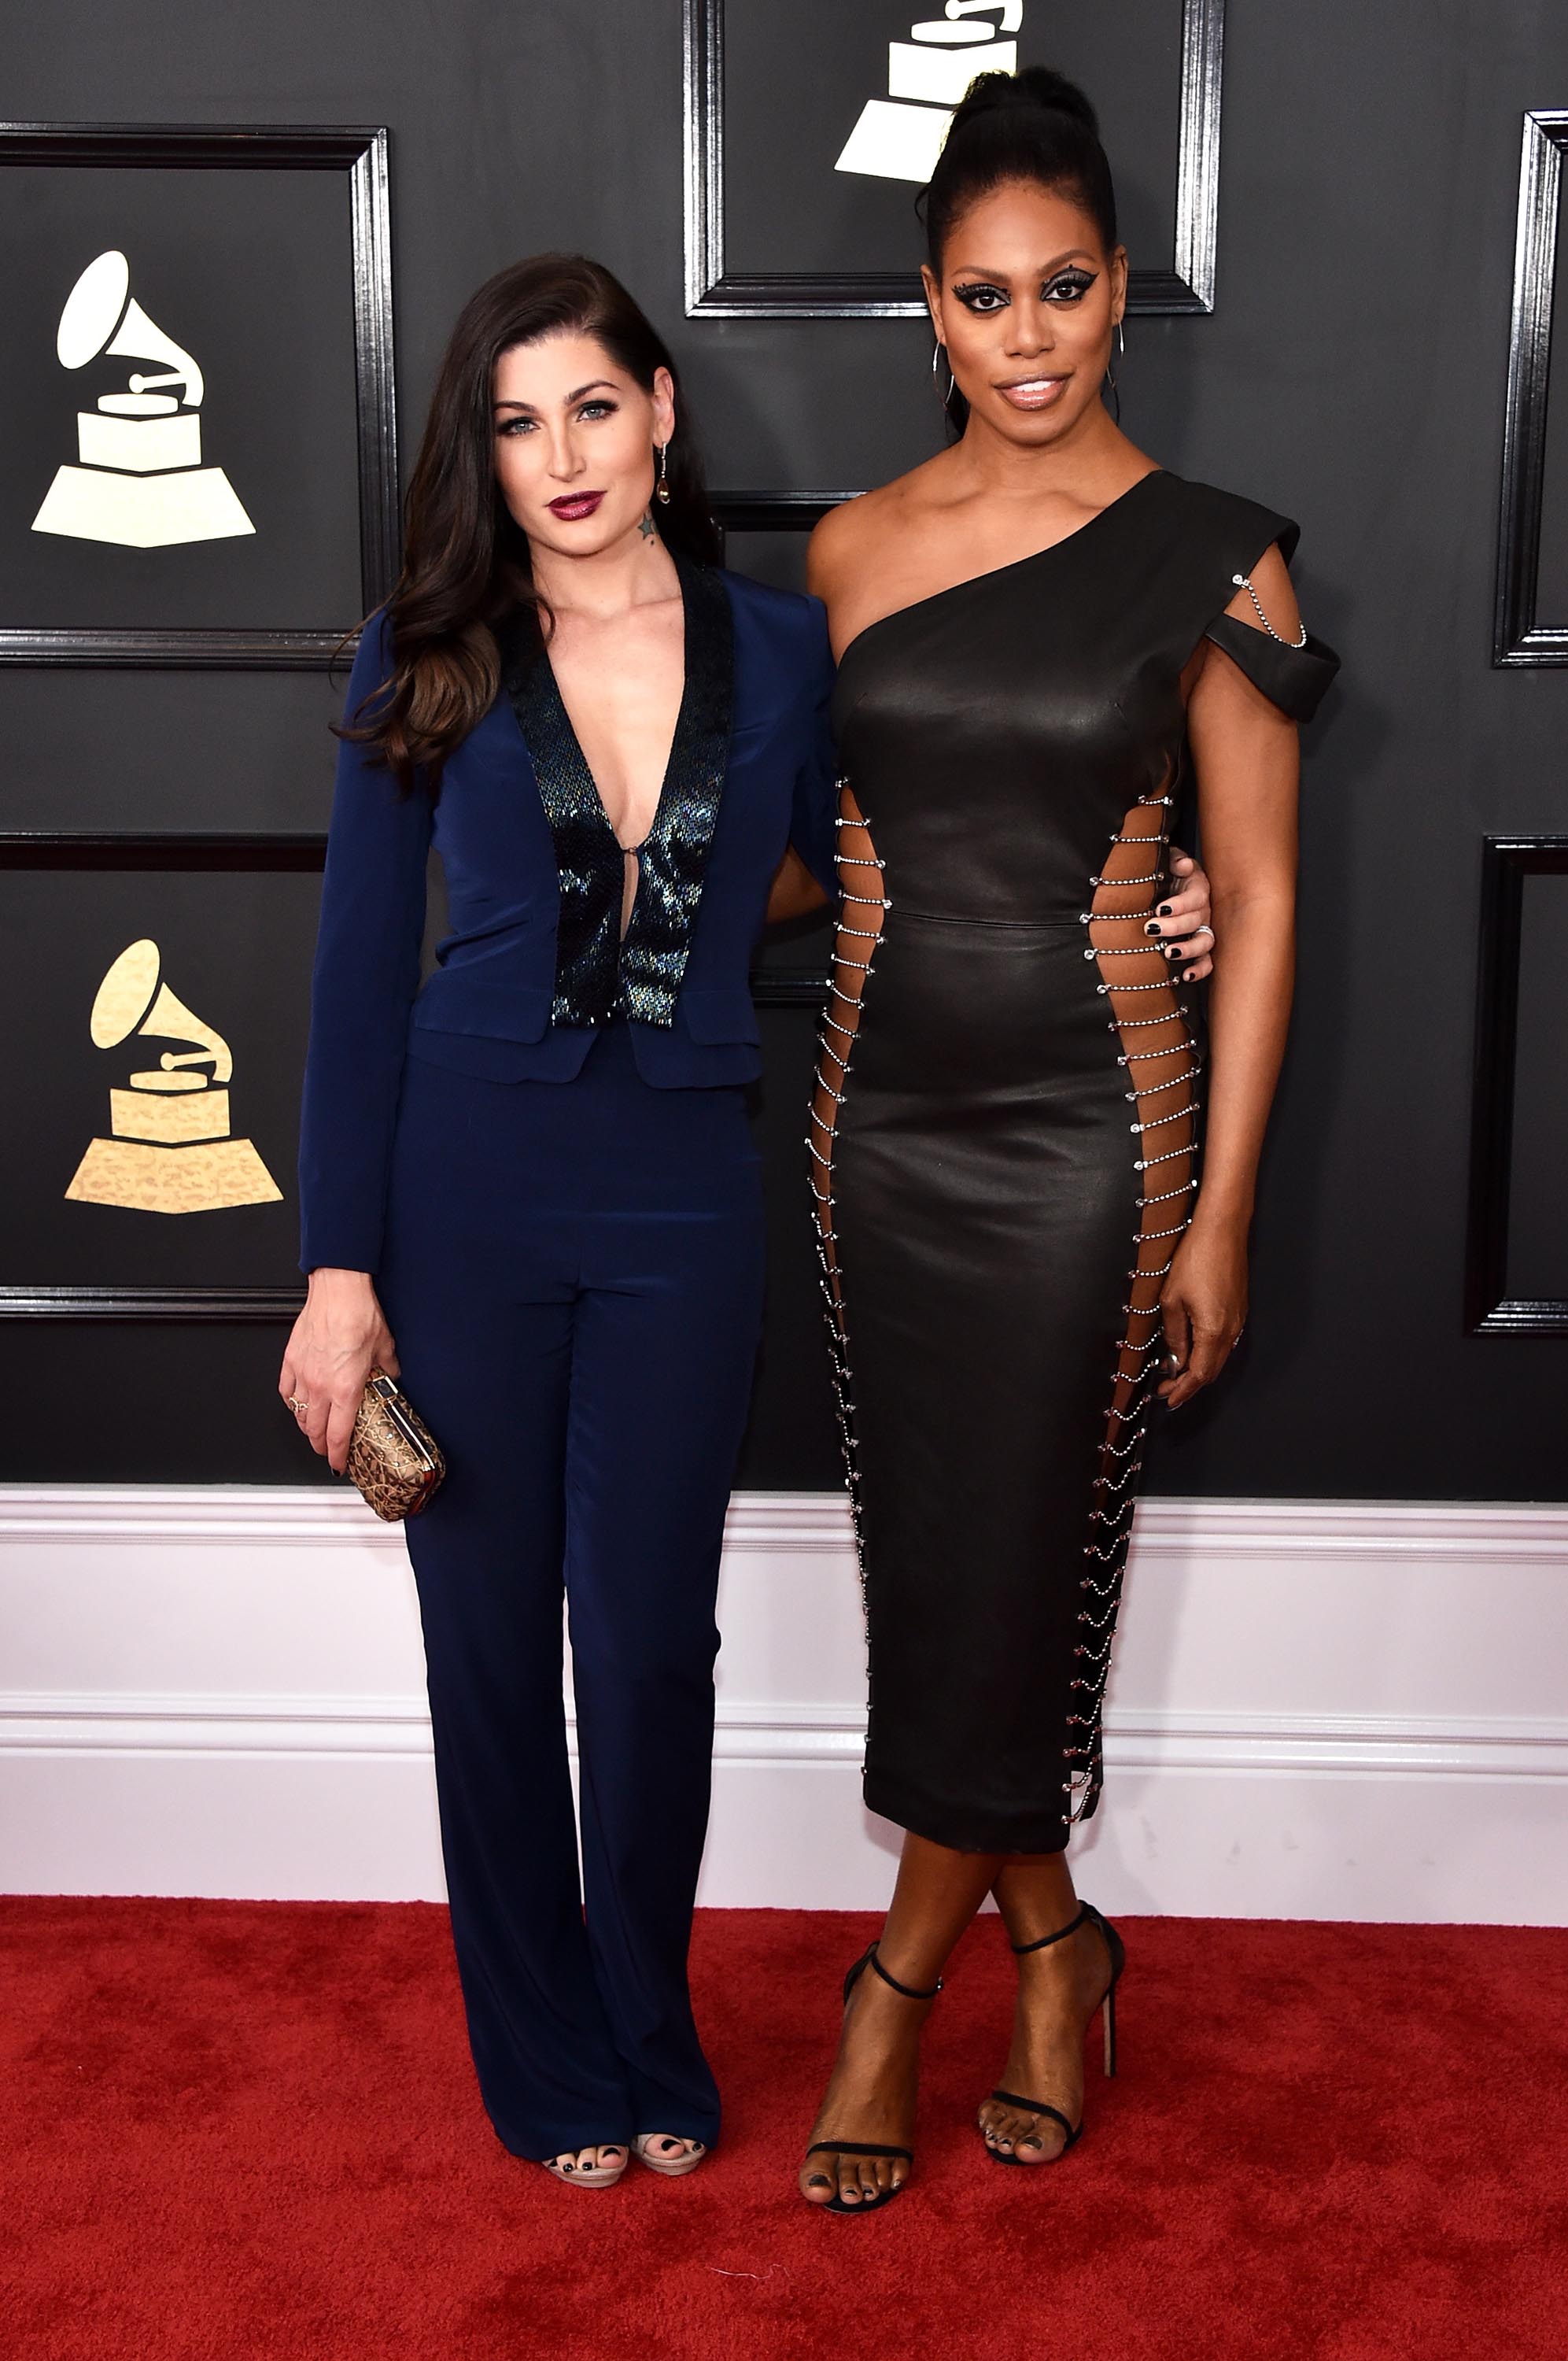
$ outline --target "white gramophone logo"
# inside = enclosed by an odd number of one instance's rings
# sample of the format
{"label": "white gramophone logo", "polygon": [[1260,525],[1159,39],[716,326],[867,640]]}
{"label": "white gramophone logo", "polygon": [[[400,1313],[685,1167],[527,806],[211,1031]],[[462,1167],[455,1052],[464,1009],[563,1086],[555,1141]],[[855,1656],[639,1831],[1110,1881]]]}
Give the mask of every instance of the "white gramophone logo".
{"label": "white gramophone logo", "polygon": [[282,1195],[250,1139],[231,1137],[229,1083],[234,1067],[230,1047],[215,1028],[193,1014],[159,978],[160,956],[157,942],[144,938],[127,946],[108,968],[95,997],[90,1018],[91,1039],[101,1050],[144,1038],[191,1044],[181,1050],[163,1049],[158,1066],[129,1073],[127,1088],[110,1087],[110,1136],[92,1139],[65,1194],[80,1202],[175,1214],[278,1201]]}
{"label": "white gramophone logo", "polygon": [[[127,390],[101,395],[94,410],[77,412],[79,465],[61,465],[33,522],[33,531],[143,549],[252,533],[255,529],[222,467],[201,466],[201,409],[205,385],[199,364],[153,323],[129,293],[129,269],[125,254],[113,249],[100,255],[82,271],[64,304],[57,335],[58,359],[68,371],[82,368],[102,353],[167,364],[161,374],[130,373]],[[161,390],[179,384],[180,398]]]}
{"label": "white gramophone logo", "polygon": [[[943,16],[912,25],[910,40],[889,43],[889,98],[869,100],[836,163],[837,171],[925,183],[931,178],[953,111],[974,76],[987,70],[1010,74],[1017,70],[1017,43],[997,38],[1020,31],[1024,0],[946,0]],[[994,14],[995,24],[970,20]]]}

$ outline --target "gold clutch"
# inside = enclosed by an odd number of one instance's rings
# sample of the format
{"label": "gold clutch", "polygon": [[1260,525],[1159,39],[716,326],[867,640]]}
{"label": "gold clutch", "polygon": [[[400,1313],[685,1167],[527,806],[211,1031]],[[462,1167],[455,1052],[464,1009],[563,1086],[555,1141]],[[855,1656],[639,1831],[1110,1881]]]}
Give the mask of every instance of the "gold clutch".
{"label": "gold clutch", "polygon": [[389,1521],[415,1516],[426,1506],[445,1474],[445,1462],[441,1450],[393,1378],[374,1367],[367,1381],[349,1444],[346,1472],[378,1517]]}

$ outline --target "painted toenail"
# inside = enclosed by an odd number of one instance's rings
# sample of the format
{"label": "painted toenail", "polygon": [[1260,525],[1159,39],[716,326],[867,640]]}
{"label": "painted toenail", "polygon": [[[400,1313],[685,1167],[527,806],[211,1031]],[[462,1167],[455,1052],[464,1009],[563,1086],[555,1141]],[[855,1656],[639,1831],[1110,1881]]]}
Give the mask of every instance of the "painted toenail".
{"label": "painted toenail", "polygon": [[827,2176],[821,2175],[815,2175],[810,2177],[807,2186],[827,2188],[830,2185]]}

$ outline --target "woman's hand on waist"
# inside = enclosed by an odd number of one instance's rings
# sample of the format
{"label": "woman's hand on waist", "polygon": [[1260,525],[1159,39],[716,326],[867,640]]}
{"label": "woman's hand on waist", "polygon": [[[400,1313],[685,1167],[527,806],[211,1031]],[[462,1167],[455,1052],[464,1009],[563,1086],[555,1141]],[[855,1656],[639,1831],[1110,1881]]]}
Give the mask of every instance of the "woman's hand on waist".
{"label": "woman's hand on waist", "polygon": [[309,1274],[307,1302],[296,1319],[283,1358],[278,1389],[315,1452],[326,1455],[334,1472],[345,1473],[350,1439],[371,1367],[399,1375],[396,1349],[368,1273],[320,1266]]}

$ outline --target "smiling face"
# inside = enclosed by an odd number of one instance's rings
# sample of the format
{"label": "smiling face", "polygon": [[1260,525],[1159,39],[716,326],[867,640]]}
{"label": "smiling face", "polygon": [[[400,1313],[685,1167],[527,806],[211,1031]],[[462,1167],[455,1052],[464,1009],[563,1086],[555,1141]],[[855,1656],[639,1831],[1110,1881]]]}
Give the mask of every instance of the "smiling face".
{"label": "smiling face", "polygon": [[1023,181],[1007,181],[981,196],[958,218],[947,238],[939,280],[928,268],[923,273],[933,323],[973,421],[1014,443],[1037,446],[1062,440],[1100,401],[1115,326],[1124,314],[1126,287],[1125,248],[1106,252],[1092,217],[1068,194]]}
{"label": "smiling face", "polygon": [[649,511],[656,473],[655,446],[668,441],[674,428],[673,388],[667,369],[657,369],[652,392],[638,384],[594,336],[565,331],[504,351],[496,364],[493,379],[494,459],[497,479],[508,510],[532,544],[568,557],[597,555],[633,533]]}

